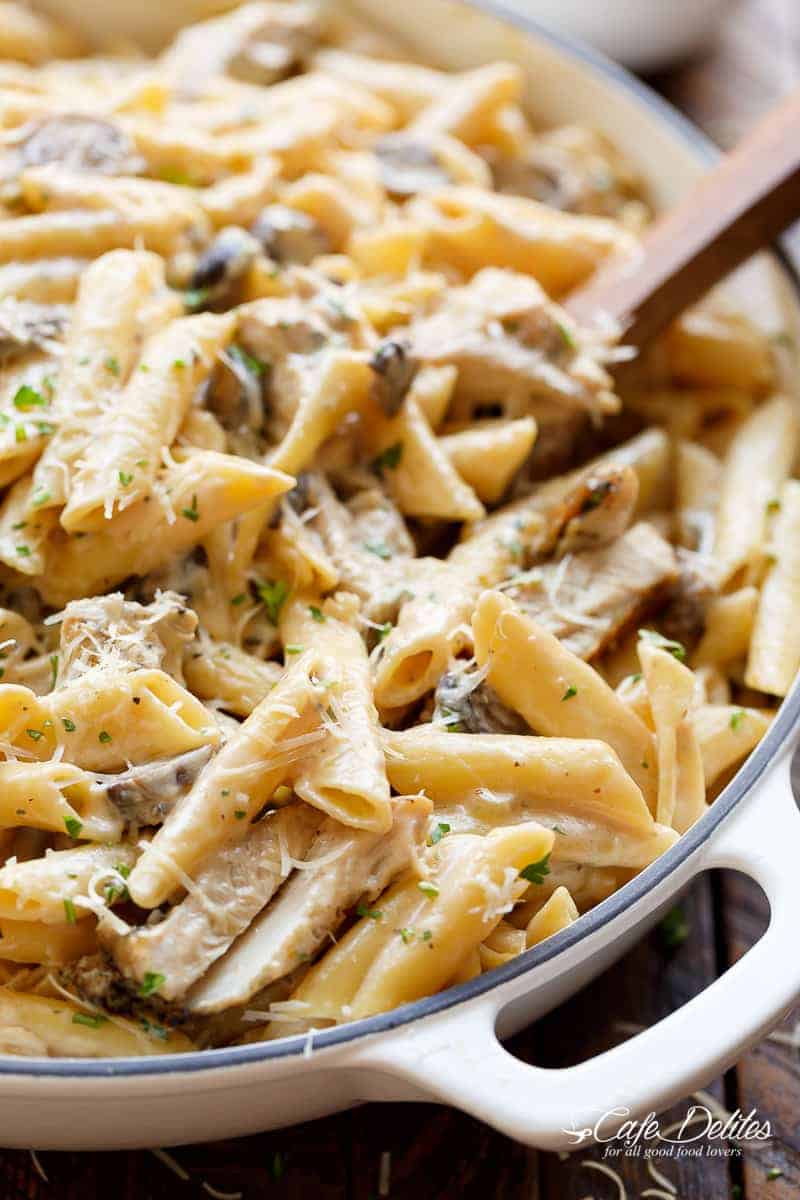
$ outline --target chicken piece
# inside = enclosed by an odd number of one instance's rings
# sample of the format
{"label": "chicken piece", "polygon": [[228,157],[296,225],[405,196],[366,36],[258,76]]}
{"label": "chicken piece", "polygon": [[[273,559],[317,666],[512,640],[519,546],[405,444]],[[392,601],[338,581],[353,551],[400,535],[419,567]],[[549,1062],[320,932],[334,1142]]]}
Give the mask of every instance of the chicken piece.
{"label": "chicken piece", "polygon": [[647,522],[640,522],[606,546],[563,557],[559,562],[548,562],[520,574],[518,584],[511,580],[503,587],[526,614],[552,633],[572,652],[587,660],[593,659],[630,626],[657,607],[678,577],[678,564],[673,548]]}
{"label": "chicken piece", "polygon": [[492,688],[481,679],[482,672],[468,670],[468,664],[457,660],[440,679],[435,690],[433,722],[444,725],[452,732],[522,734],[531,732],[526,722],[518,713],[504,705]]}
{"label": "chicken piece", "polygon": [[272,903],[226,956],[189,995],[186,1006],[193,1013],[213,1012],[243,1002],[317,952],[328,936],[334,934],[358,900],[370,905],[396,876],[409,868],[423,845],[433,804],[425,797],[402,798],[393,802],[393,824],[389,833],[379,834],[351,829],[328,817],[313,841],[306,869],[295,873]]}
{"label": "chicken piece", "polygon": [[248,926],[272,897],[292,869],[292,860],[305,860],[323,817],[309,805],[293,804],[270,814],[252,826],[245,840],[229,844],[211,856],[196,874],[192,891],[157,924],[148,925],[120,935],[112,925],[101,921],[97,931],[102,945],[111,953],[124,978],[137,988],[148,974],[165,977],[157,992],[166,1001],[179,1001]]}
{"label": "chicken piece", "polygon": [[120,813],[127,824],[146,826],[161,824],[175,805],[191,788],[197,777],[212,755],[212,747],[204,746],[174,757],[137,765],[116,776],[103,776],[99,782],[109,800]]}
{"label": "chicken piece", "polygon": [[114,175],[133,175],[143,173],[145,164],[127,133],[108,120],[77,113],[64,113],[29,122],[13,131],[4,141],[6,152],[0,162],[0,181],[10,186],[24,169],[56,162],[71,170]]}
{"label": "chicken piece", "polygon": [[273,204],[264,208],[250,231],[265,253],[274,261],[281,264],[310,264],[316,257],[331,252],[330,238],[315,219],[303,211],[279,204]]}
{"label": "chicken piece", "polygon": [[49,349],[61,339],[69,319],[69,310],[67,306],[35,303],[30,301],[17,301],[11,297],[0,301],[0,364],[4,364],[35,349]]}
{"label": "chicken piece", "polygon": [[184,647],[194,636],[198,621],[196,615],[175,592],[159,592],[152,604],[146,605],[126,600],[121,592],[71,601],[65,608],[61,629],[57,685],[62,686],[98,666],[128,669],[151,668],[162,669],[182,683],[182,664]]}
{"label": "chicken piece", "polygon": [[622,535],[628,526],[636,506],[639,488],[637,475],[630,466],[611,466],[595,468],[585,475],[570,494],[556,518],[562,525],[554,550],[554,557],[558,558],[607,545]]}
{"label": "chicken piece", "polygon": [[565,408],[599,414],[617,411],[619,403],[612,391],[612,380],[601,364],[605,346],[585,338],[566,314],[548,299],[543,289],[531,278],[509,270],[487,268],[479,272],[468,285],[450,290],[440,310],[413,323],[407,330],[412,352],[423,363],[457,365],[459,374],[450,415],[451,420],[473,420],[480,416],[517,416],[536,411],[536,401],[557,402]]}
{"label": "chicken piece", "polygon": [[676,551],[679,575],[670,590],[667,603],[659,618],[659,626],[667,637],[689,647],[693,646],[700,638],[705,630],[705,616],[708,605],[719,591],[719,573],[714,562],[707,556],[679,546]]}
{"label": "chicken piece", "polygon": [[317,13],[316,6],[299,1],[295,3],[269,2],[242,5],[229,14],[192,25],[183,30],[161,59],[169,74],[176,76],[186,88],[200,87],[217,74],[227,74],[251,83],[267,85],[286,77],[298,69],[315,48]]}
{"label": "chicken piece", "polygon": [[454,181],[431,142],[404,134],[390,134],[380,139],[373,148],[380,170],[381,182],[390,196],[400,198],[409,197],[421,192],[433,190],[451,185]]}

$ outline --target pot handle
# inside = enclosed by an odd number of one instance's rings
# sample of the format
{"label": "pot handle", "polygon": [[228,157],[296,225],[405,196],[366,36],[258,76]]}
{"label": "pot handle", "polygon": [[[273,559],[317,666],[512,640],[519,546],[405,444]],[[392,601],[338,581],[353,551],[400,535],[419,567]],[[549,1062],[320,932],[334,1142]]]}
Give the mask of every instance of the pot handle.
{"label": "pot handle", "polygon": [[770,1029],[794,1003],[800,991],[800,958],[794,952],[800,906],[800,872],[797,865],[800,819],[789,781],[790,754],[784,754],[757,786],[753,794],[737,806],[697,858],[695,872],[720,867],[738,869],[754,878],[766,892],[771,908],[769,927],[760,940],[721,977],[681,1008],[629,1040],[589,1060],[564,1069],[546,1069],[522,1063],[501,1045],[495,1031],[498,1013],[508,1002],[508,993],[489,992],[477,1000],[366,1043],[351,1064],[407,1081],[429,1098],[452,1104],[518,1141],[544,1149],[567,1150],[613,1132],[624,1120],[663,1110],[719,1075]]}

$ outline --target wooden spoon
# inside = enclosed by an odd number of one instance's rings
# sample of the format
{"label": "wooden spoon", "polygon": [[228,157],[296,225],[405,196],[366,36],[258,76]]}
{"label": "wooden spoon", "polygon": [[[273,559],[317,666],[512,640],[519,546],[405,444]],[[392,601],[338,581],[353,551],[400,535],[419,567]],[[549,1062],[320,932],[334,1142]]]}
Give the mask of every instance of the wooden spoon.
{"label": "wooden spoon", "polygon": [[747,258],[770,243],[800,216],[800,87],[776,108],[688,194],[682,203],[656,222],[643,238],[641,258],[608,260],[588,283],[568,297],[564,307],[582,324],[592,325],[598,313],[605,311],[621,323],[624,343],[640,350],[680,313]]}

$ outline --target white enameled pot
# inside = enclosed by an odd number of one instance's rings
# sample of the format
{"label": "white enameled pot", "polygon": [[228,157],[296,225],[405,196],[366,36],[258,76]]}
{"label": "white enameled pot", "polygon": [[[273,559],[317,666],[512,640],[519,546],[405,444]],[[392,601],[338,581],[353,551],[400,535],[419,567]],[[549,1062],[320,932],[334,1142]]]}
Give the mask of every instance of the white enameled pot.
{"label": "white enameled pot", "polygon": [[[718,1075],[779,1020],[800,993],[800,959],[795,952],[800,876],[796,866],[800,819],[790,786],[790,764],[800,718],[800,692],[796,687],[761,745],[704,817],[667,854],[565,931],[488,975],[383,1016],[305,1037],[165,1058],[94,1061],[0,1058],[0,1144],[41,1149],[100,1149],[170,1145],[250,1133],[321,1116],[365,1100],[437,1100],[460,1107],[514,1138],[542,1148],[570,1148],[570,1130],[588,1128],[609,1109],[624,1108],[634,1115],[665,1107]],[[606,131],[638,166],[658,204],[669,205],[691,184],[712,154],[702,137],[662,101],[604,59],[530,26],[513,28],[507,13],[487,2],[468,6],[461,0],[354,0],[354,6],[371,21],[406,41],[414,55],[446,67],[462,68],[501,58],[519,61],[528,79],[527,103],[535,119],[549,124],[575,120]],[[704,992],[654,1027],[592,1060],[558,1071],[523,1065],[499,1041],[553,1008],[621,956],[662,915],[697,874],[716,867],[735,868],[753,877],[767,893],[771,908],[770,926],[759,943]],[[752,316],[774,331],[798,328],[798,298],[793,276],[773,256],[763,255],[727,286]],[[106,12],[105,0],[81,0],[83,19]],[[139,20],[156,0],[136,0]]]}

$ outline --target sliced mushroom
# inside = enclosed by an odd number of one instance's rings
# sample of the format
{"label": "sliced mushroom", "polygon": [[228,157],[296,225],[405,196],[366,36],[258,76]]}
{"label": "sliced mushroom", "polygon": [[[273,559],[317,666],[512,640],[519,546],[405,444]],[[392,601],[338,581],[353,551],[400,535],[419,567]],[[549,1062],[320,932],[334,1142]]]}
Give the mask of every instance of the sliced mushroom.
{"label": "sliced mushroom", "polygon": [[713,561],[705,555],[680,547],[676,551],[679,574],[670,592],[666,606],[660,616],[659,625],[667,637],[690,647],[696,643],[705,631],[706,611],[710,602],[719,591],[719,574]]}
{"label": "sliced mushroom", "polygon": [[61,627],[58,674],[59,686],[79,677],[89,670],[100,665],[125,669],[160,668],[180,680],[184,646],[193,639],[197,624],[197,616],[175,592],[159,592],[151,604],[143,605],[126,599],[121,592],[69,602],[65,609]]}
{"label": "sliced mushroom", "polygon": [[[619,468],[612,466],[599,468],[588,473],[570,497],[570,504],[563,513],[565,520],[554,551],[557,558],[606,545],[621,536],[627,527],[634,512],[638,496],[638,476],[629,465]],[[570,507],[575,514],[569,516]]]}
{"label": "sliced mushroom", "polygon": [[263,209],[250,231],[265,253],[277,263],[309,265],[313,259],[330,251],[331,245],[327,233],[311,216],[299,210],[278,204],[272,204]]}
{"label": "sliced mushroom", "polygon": [[382,409],[387,416],[394,416],[398,412],[419,368],[419,363],[416,357],[411,354],[408,343],[398,339],[386,338],[374,351],[369,364],[375,376],[371,389],[371,397]]}
{"label": "sliced mushroom", "polygon": [[238,226],[228,226],[219,232],[212,243],[198,258],[191,280],[191,287],[202,293],[204,305],[224,303],[227,308],[237,302],[237,290],[258,255],[260,247],[256,239]]}
{"label": "sliced mushroom", "polygon": [[119,775],[99,777],[98,784],[126,822],[131,825],[148,826],[161,824],[175,805],[190,789],[212,754],[212,747],[201,747],[177,756],[134,766]]}
{"label": "sliced mushroom", "polygon": [[464,662],[455,662],[440,679],[435,690],[433,722],[444,725],[452,732],[530,734],[530,727],[518,713],[504,705],[492,688],[483,681],[480,674]]}
{"label": "sliced mushroom", "polygon": [[382,138],[372,147],[379,164],[382,185],[391,196],[404,197],[450,185],[454,181],[433,150],[429,142],[403,134],[392,134]]}
{"label": "sliced mushroom", "polygon": [[82,998],[87,1003],[111,1013],[139,1020],[146,1031],[157,1037],[166,1037],[166,1031],[161,1028],[161,1022],[171,1026],[182,1024],[185,1015],[180,1007],[170,1004],[154,993],[143,999],[139,993],[139,988],[124,977],[109,955],[102,953],[83,957],[61,968],[58,973],[58,980],[63,987]]}
{"label": "sliced mushroom", "polygon": [[81,114],[65,113],[27,123],[14,133],[0,171],[4,179],[15,177],[24,169],[55,162],[72,170],[117,175],[141,174],[145,165],[128,134],[110,121]]}
{"label": "sliced mushroom", "polygon": [[399,799],[393,803],[393,826],[386,835],[351,829],[328,817],[311,844],[306,869],[294,873],[273,902],[228,953],[191,992],[186,1003],[190,1012],[200,1013],[213,1012],[247,1000],[267,984],[279,978],[316,953],[328,936],[334,934],[359,899],[370,904],[396,876],[409,867],[423,844],[431,810],[431,801],[421,797]]}
{"label": "sliced mushroom", "polygon": [[69,319],[68,306],[43,304],[6,298],[0,302],[0,363],[5,363],[36,349],[51,349],[54,343],[61,339]]}
{"label": "sliced mushroom", "polygon": [[556,636],[574,653],[585,659],[597,656],[628,628],[658,607],[679,575],[675,551],[650,524],[641,522],[607,545],[580,553],[567,555],[557,562],[551,561],[520,574],[518,582],[508,581],[504,589],[526,613]]}
{"label": "sliced mushroom", "polygon": [[323,817],[307,805],[293,804],[264,818],[251,828],[245,840],[229,844],[213,855],[196,874],[192,891],[157,924],[142,927],[121,935],[111,924],[100,922],[99,939],[112,955],[124,978],[137,987],[148,974],[164,976],[158,995],[169,1001],[179,1000],[248,926],[272,897],[291,870],[294,860],[304,860]]}

